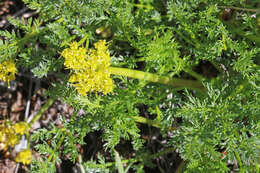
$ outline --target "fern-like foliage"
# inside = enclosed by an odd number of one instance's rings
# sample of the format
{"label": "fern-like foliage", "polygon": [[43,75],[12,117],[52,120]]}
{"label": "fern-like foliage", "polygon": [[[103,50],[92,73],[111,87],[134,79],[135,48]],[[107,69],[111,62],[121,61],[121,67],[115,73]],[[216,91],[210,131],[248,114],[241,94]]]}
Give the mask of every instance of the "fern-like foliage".
{"label": "fern-like foliage", "polygon": [[[168,146],[174,146],[186,164],[185,172],[227,172],[231,170],[243,172],[259,172],[260,104],[260,44],[259,11],[260,5],[258,1],[218,0],[137,0],[94,0],[22,0],[26,5],[37,12],[37,19],[20,20],[10,18],[9,20],[14,29],[7,31],[0,31],[0,63],[8,59],[14,60],[21,72],[30,71],[36,77],[41,78],[55,76],[58,80],[52,81],[46,95],[62,100],[71,105],[75,111],[75,115],[70,119],[63,118],[63,127],[58,127],[51,125],[46,129],[38,129],[31,137],[35,151],[41,155],[43,159],[34,161],[31,165],[31,172],[55,172],[55,164],[60,163],[64,156],[68,157],[72,162],[78,162],[79,151],[76,145],[85,145],[84,137],[91,132],[101,131],[104,150],[111,154],[112,162],[100,155],[97,160],[83,160],[82,166],[89,172],[111,172],[116,171],[113,154],[115,149],[122,140],[130,142],[137,158],[129,158],[128,163],[135,172],[144,172],[145,167],[154,166],[147,148],[147,143],[142,137],[142,131],[138,117],[146,118],[157,124],[147,123],[161,129],[161,135],[167,142]],[[98,40],[106,40],[111,58],[111,66],[152,73],[160,76],[175,77],[194,80],[203,83],[206,89],[204,94],[191,90],[187,91],[173,88],[169,86],[117,75],[110,75],[114,83],[114,91],[106,95],[99,93],[89,93],[85,96],[79,95],[68,81],[70,74],[64,66],[64,60],[60,53],[75,40],[89,51]],[[76,113],[83,112],[80,116]]]}

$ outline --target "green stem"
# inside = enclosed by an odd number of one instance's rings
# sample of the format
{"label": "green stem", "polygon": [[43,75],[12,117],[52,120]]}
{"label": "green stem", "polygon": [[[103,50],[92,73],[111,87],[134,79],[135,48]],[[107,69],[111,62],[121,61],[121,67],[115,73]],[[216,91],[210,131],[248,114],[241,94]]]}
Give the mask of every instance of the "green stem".
{"label": "green stem", "polygon": [[65,138],[65,135],[62,134],[62,136],[59,140],[57,145],[56,146],[54,150],[54,152],[53,151],[49,157],[48,158],[49,163],[52,159],[52,162],[55,162],[55,157],[53,160],[54,154],[53,153],[56,151],[58,151],[61,145]]}
{"label": "green stem", "polygon": [[[131,118],[133,118],[135,122],[145,124],[147,124],[154,127],[158,128],[162,128],[161,126],[157,121],[153,120],[143,117],[138,116],[134,116]],[[169,131],[173,131],[177,129],[173,127],[169,127],[168,129]]]}
{"label": "green stem", "polygon": [[49,98],[45,104],[33,118],[28,124],[30,128],[39,118],[40,118],[47,109],[51,106],[54,101],[52,98]]}
{"label": "green stem", "polygon": [[237,151],[233,152],[235,153],[235,156],[237,160],[241,170],[243,168],[243,164],[239,155]]}
{"label": "green stem", "polygon": [[256,43],[258,45],[260,45],[260,39],[259,34],[254,34],[243,31],[243,29],[241,29],[242,23],[237,23],[231,22],[233,23],[228,22],[224,22],[224,24],[226,24],[228,28],[228,29],[232,31],[232,33],[236,34],[242,37],[252,41]]}
{"label": "green stem", "polygon": [[[38,35],[48,30],[48,27],[46,27],[42,29],[36,30],[34,26],[32,29],[32,32],[28,33],[22,38],[18,41],[16,42],[11,43],[10,46],[20,45],[18,44],[22,45],[26,44],[29,40],[33,38],[35,39],[37,35]],[[41,23],[39,26],[40,28]]]}
{"label": "green stem", "polygon": [[188,80],[176,78],[172,78],[165,76],[160,76],[152,73],[135,70],[124,68],[114,67],[110,67],[111,74],[134,78],[142,80],[150,81],[151,82],[169,85],[173,87],[178,89],[182,89],[187,88],[197,90],[201,92],[205,93],[205,89],[201,82],[192,80]]}
{"label": "green stem", "polygon": [[[194,77],[198,80],[203,81],[204,79],[205,78],[201,75],[197,73],[191,69],[190,68],[188,69],[184,69],[184,71]],[[138,58],[135,62],[141,62],[145,61],[145,59],[143,56],[142,58]],[[120,63],[120,65],[125,65],[122,63]]]}
{"label": "green stem", "polygon": [[223,70],[214,62],[210,60],[210,63],[219,71],[217,72],[223,73]]}
{"label": "green stem", "polygon": [[186,165],[184,160],[182,160],[177,169],[175,172],[176,173],[183,173],[185,168],[185,164]]}
{"label": "green stem", "polygon": [[80,153],[78,156],[80,171],[81,169],[81,173],[86,173],[86,172],[82,164],[82,157]]}
{"label": "green stem", "polygon": [[144,9],[151,10],[154,8],[150,5],[137,4],[133,4],[133,6],[139,8]]}
{"label": "green stem", "polygon": [[[151,155],[146,158],[134,158],[123,160],[122,159],[122,164],[133,162],[141,162],[147,159],[151,160],[163,155],[165,155],[171,152],[173,152],[177,149],[172,147],[170,148],[168,148],[162,151]],[[107,167],[111,167],[115,165],[115,162],[109,162],[105,164],[106,166]]]}
{"label": "green stem", "polygon": [[260,45],[260,38],[257,36],[253,34],[247,34],[246,32],[235,30],[231,30],[238,35],[239,35],[252,41],[258,43],[256,44]]}
{"label": "green stem", "polygon": [[144,117],[138,116],[134,116],[131,118],[133,118],[135,122],[142,123],[143,124],[147,124],[154,127],[159,128],[161,128],[159,123],[155,121]]}
{"label": "green stem", "polygon": [[190,69],[185,69],[184,71],[190,75],[196,78],[197,80],[202,81],[205,79],[203,76]]}
{"label": "green stem", "polygon": [[168,148],[162,151],[156,153],[149,156],[148,159],[151,159],[149,160],[154,159],[160,156],[165,155],[171,152],[173,152],[177,149],[173,147],[169,147],[171,148]]}
{"label": "green stem", "polygon": [[260,12],[260,9],[250,9],[237,7],[231,6],[218,6],[219,8],[226,9],[232,9],[242,11],[255,12]]}
{"label": "green stem", "polygon": [[195,43],[181,33],[178,29],[172,28],[178,35],[188,43],[192,45],[197,48],[199,48],[200,47],[198,43],[197,42]]}

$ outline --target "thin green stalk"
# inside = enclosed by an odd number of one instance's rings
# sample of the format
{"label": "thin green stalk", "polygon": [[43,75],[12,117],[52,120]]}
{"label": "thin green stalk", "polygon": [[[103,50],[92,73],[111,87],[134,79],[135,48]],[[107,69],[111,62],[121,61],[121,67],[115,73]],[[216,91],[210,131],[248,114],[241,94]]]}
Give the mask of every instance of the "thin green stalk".
{"label": "thin green stalk", "polygon": [[111,74],[134,78],[142,80],[150,81],[151,82],[169,85],[173,87],[178,89],[182,89],[187,88],[197,90],[201,92],[205,93],[206,90],[205,89],[201,82],[193,80],[188,80],[176,78],[172,78],[165,76],[160,76],[152,73],[135,70],[124,68],[114,67],[110,67]]}
{"label": "thin green stalk", "polygon": [[181,38],[182,36],[182,40],[183,39],[188,43],[192,45],[197,48],[199,48],[200,47],[198,43],[197,44],[197,40],[196,43],[195,43],[185,36],[179,31],[178,30],[173,28],[173,29]]}
{"label": "thin green stalk", "polygon": [[237,160],[240,167],[240,168],[244,166],[243,165],[240,157],[237,151],[233,152],[235,153],[236,160]]}
{"label": "thin green stalk", "polygon": [[[191,69],[184,69],[184,71],[194,77],[198,80],[203,81],[204,79],[205,78],[201,75],[197,73]],[[145,61],[145,59],[143,56],[142,58],[138,58],[135,62],[140,62]],[[123,65],[125,64],[120,64]]]}
{"label": "thin green stalk", "polygon": [[209,62],[219,71],[217,72],[223,73],[223,71],[215,62],[211,61]]}
{"label": "thin green stalk", "polygon": [[[171,152],[173,152],[177,149],[172,147],[170,148],[168,148],[164,150],[151,155],[144,159],[148,159],[151,160],[163,155],[165,155]],[[143,156],[142,158],[134,158],[123,160],[122,159],[122,164],[133,162],[140,162],[144,161],[144,160]],[[105,164],[107,166],[105,167],[110,167],[115,166],[115,162],[109,162]]]}
{"label": "thin green stalk", "polygon": [[183,173],[185,168],[186,164],[184,160],[182,160],[177,169],[175,172],[176,173]]}
{"label": "thin green stalk", "polygon": [[177,149],[173,147],[169,147],[171,148],[168,148],[162,151],[156,153],[149,156],[148,159],[154,159],[160,156],[165,155],[171,152],[173,152]]}
{"label": "thin green stalk", "polygon": [[[28,33],[22,38],[18,41],[16,42],[11,43],[10,46],[13,46],[19,44],[24,44],[28,42],[31,38],[35,38],[35,37],[43,32],[44,32],[48,30],[48,27],[42,28],[44,29],[39,29],[38,31],[34,28],[36,27],[32,27],[32,32]],[[42,23],[40,23],[39,28],[41,24]]]}
{"label": "thin green stalk", "polygon": [[232,9],[242,11],[255,12],[260,12],[260,9],[250,9],[237,7],[231,6],[218,6],[219,8],[226,9]]}
{"label": "thin green stalk", "polygon": [[254,42],[258,45],[260,45],[260,38],[258,34],[257,35],[245,32],[245,31],[242,30],[244,29],[240,29],[242,28],[238,26],[242,24],[238,23],[240,24],[231,24],[228,22],[224,22],[228,27],[229,30],[232,30],[232,33],[236,34],[242,37],[250,40]]}
{"label": "thin green stalk", "polygon": [[139,8],[143,9],[152,10],[153,8],[153,6],[149,5],[137,4],[133,4],[133,6]]}
{"label": "thin green stalk", "polygon": [[[145,124],[147,124],[154,127],[158,128],[162,128],[160,124],[155,120],[152,120],[144,117],[136,116],[131,117],[133,118],[135,122]],[[171,127],[169,127],[168,130],[171,131],[175,130],[177,128]]]}
{"label": "thin green stalk", "polygon": [[[65,135],[61,135],[63,136],[59,139],[58,143],[55,148],[54,151],[56,150],[57,151],[60,147],[65,138]],[[49,161],[56,162],[54,161],[56,160],[52,160],[53,159],[54,154],[53,153],[55,152],[51,153],[52,154],[48,157],[48,161]]]}
{"label": "thin green stalk", "polygon": [[82,164],[82,157],[80,153],[78,156],[80,171],[81,169],[81,173],[86,173],[86,172]]}
{"label": "thin green stalk", "polygon": [[158,122],[155,121],[144,117],[138,116],[134,116],[131,118],[133,118],[135,122],[142,123],[143,124],[147,124],[154,127],[159,128],[161,128]]}
{"label": "thin green stalk", "polygon": [[45,104],[44,105],[39,111],[28,124],[30,128],[37,120],[41,119],[40,118],[47,109],[53,104],[54,100],[55,99],[49,98]]}
{"label": "thin green stalk", "polygon": [[190,75],[196,78],[197,80],[202,81],[205,79],[203,76],[190,69],[185,69],[184,71]]}
{"label": "thin green stalk", "polygon": [[[123,160],[121,161],[123,165],[124,164],[131,162],[138,162],[139,160],[132,158],[130,159]],[[108,162],[104,165],[107,167],[110,167],[115,166],[115,162]]]}

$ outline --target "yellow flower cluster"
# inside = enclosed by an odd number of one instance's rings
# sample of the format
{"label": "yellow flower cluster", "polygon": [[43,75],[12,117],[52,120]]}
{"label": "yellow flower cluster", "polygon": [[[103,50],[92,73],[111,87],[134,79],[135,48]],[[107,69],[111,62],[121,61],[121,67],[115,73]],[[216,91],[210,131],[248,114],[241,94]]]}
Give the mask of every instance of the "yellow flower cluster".
{"label": "yellow flower cluster", "polygon": [[70,48],[63,50],[62,55],[65,59],[64,65],[69,69],[71,69],[73,72],[69,79],[69,81],[76,89],[79,94],[84,95],[89,92],[101,92],[104,94],[106,94],[113,91],[113,82],[110,76],[110,72],[109,68],[110,64],[110,56],[106,44],[106,40],[101,40],[94,44],[95,49],[91,49],[88,51],[84,48],[79,46],[77,42],[73,42],[70,46]]}
{"label": "yellow flower cluster", "polygon": [[20,123],[15,123],[17,124],[13,125],[13,128],[17,134],[19,134],[24,135],[27,131],[29,128],[28,124],[25,122],[18,122]]}
{"label": "yellow flower cluster", "polygon": [[19,123],[12,125],[8,123],[1,124],[0,127],[0,149],[6,150],[9,146],[12,147],[17,144],[19,143],[19,134],[20,136],[25,134],[29,128],[27,123],[25,122],[19,122]]}
{"label": "yellow flower cluster", "polygon": [[8,85],[10,81],[15,79],[15,74],[17,71],[14,61],[10,60],[6,60],[1,63],[0,64],[0,80],[3,80],[4,82],[8,82]]}
{"label": "yellow flower cluster", "polygon": [[19,162],[25,164],[29,164],[31,162],[32,158],[32,154],[30,150],[29,149],[25,149],[27,150],[24,150],[18,153],[17,157],[15,159],[16,162]]}
{"label": "yellow flower cluster", "polygon": [[[13,125],[7,122],[4,122],[6,123],[0,125],[0,150],[7,150],[9,146],[10,147],[14,147],[14,146],[19,143],[20,137],[26,133],[28,131],[29,127],[27,123],[25,122],[20,122]],[[25,150],[23,151],[18,153],[17,157],[14,159],[18,162],[24,163],[25,164],[29,164],[31,160],[32,157],[31,152],[30,150]]]}
{"label": "yellow flower cluster", "polygon": [[15,131],[11,125],[1,125],[0,128],[0,149],[5,150],[10,146],[10,147],[14,147],[14,145],[16,145],[19,141],[19,139],[15,132]]}

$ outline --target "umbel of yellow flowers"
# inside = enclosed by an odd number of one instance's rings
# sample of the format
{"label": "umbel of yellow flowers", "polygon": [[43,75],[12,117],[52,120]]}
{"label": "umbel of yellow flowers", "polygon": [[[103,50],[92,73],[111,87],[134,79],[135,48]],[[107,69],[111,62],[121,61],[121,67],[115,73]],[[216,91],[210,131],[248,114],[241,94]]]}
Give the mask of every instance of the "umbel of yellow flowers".
{"label": "umbel of yellow flowers", "polygon": [[171,86],[179,90],[184,88],[188,88],[197,90],[205,94],[205,89],[203,85],[200,81],[190,80],[169,77],[167,76],[160,76],[156,74],[131,69],[115,67],[110,67],[110,56],[106,44],[106,40],[100,40],[94,44],[94,49],[87,50],[83,47],[79,47],[79,44],[76,42],[71,43],[69,48],[63,50],[61,55],[65,58],[64,66],[72,71],[69,81],[75,88],[80,95],[85,95],[89,92],[101,92],[104,94],[106,94],[113,91],[113,82],[110,76],[111,74],[116,75],[124,76],[146,81],[151,82],[163,84]]}
{"label": "umbel of yellow flowers", "polygon": [[109,70],[110,62],[110,56],[106,44],[106,40],[101,40],[94,44],[95,49],[86,50],[84,47],[79,47],[78,43],[76,42],[71,43],[69,48],[63,50],[61,55],[65,58],[64,66],[72,71],[69,81],[75,88],[80,95],[85,95],[89,92],[102,92],[103,94],[107,94],[113,90],[113,82],[110,76],[110,68]]}
{"label": "umbel of yellow flowers", "polygon": [[[25,122],[18,122],[20,123],[12,124],[7,123],[1,124],[0,125],[0,150],[7,150],[8,148],[12,148],[17,144],[18,144],[21,137],[23,135],[29,130],[29,127],[27,123]],[[32,154],[29,148],[18,153],[17,157],[15,159],[16,162],[19,162],[24,164],[28,164],[31,162],[32,158]]]}
{"label": "umbel of yellow flowers", "polygon": [[21,163],[26,164],[30,164],[30,163],[32,159],[32,154],[30,150],[31,149],[28,149],[24,150],[18,153],[17,158],[16,156],[15,161]]}
{"label": "umbel of yellow flowers", "polygon": [[10,81],[15,79],[15,74],[17,71],[14,61],[10,60],[6,60],[0,63],[0,80],[4,80],[3,81],[8,83],[8,85]]}

